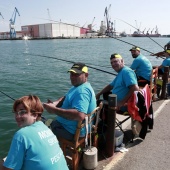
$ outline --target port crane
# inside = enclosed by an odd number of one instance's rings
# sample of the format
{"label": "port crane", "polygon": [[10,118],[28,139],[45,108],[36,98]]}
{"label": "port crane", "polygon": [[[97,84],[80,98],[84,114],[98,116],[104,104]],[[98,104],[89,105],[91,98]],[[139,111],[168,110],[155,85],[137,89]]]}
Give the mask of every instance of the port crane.
{"label": "port crane", "polygon": [[16,38],[15,24],[16,16],[17,13],[19,17],[20,15],[18,9],[15,7],[14,11],[10,20],[9,19],[10,23],[10,38]]}
{"label": "port crane", "polygon": [[3,20],[4,18],[1,13],[0,11],[0,16],[1,16]]}
{"label": "port crane", "polygon": [[88,25],[89,31],[92,31],[92,29],[94,25],[93,25],[95,18],[96,17],[94,17],[91,23],[91,24]]}
{"label": "port crane", "polygon": [[154,29],[154,27],[151,32],[151,35],[152,33]]}
{"label": "port crane", "polygon": [[135,19],[136,25],[136,26],[138,33],[142,32],[140,31],[141,23],[141,21],[139,27],[138,26],[137,21]]}
{"label": "port crane", "polygon": [[104,13],[105,18],[106,16],[106,26],[107,24],[106,29],[106,35],[109,35],[111,31],[110,28],[110,22],[112,25],[114,24],[109,21],[109,12],[111,5],[111,3],[108,8],[106,6]]}
{"label": "port crane", "polygon": [[147,36],[149,33],[150,27],[147,31]]}
{"label": "port crane", "polygon": [[146,27],[142,32],[144,35],[144,31],[146,30]]}

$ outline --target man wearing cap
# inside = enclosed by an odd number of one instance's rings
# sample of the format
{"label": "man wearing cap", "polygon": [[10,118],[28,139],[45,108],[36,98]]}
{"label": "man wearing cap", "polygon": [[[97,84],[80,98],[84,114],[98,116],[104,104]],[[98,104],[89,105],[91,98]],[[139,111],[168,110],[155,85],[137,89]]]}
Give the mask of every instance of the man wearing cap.
{"label": "man wearing cap", "polygon": [[129,98],[134,92],[139,90],[139,88],[137,84],[137,79],[135,74],[133,70],[128,67],[124,65],[124,62],[121,56],[121,55],[114,53],[116,54],[112,54],[110,58],[110,62],[113,69],[118,73],[115,79],[103,89],[96,95],[96,99],[99,99],[101,95],[108,92],[112,90],[112,93],[117,95],[117,102],[118,110],[120,107],[120,110],[125,111],[126,111],[125,103],[127,102]]}
{"label": "man wearing cap", "polygon": [[[70,73],[70,78],[72,86],[65,96],[52,103],[52,102],[48,103],[44,103],[44,108],[50,113],[56,114],[57,115],[56,120],[55,120],[51,123],[51,127],[54,134],[58,137],[62,137],[68,140],[72,140],[74,136],[76,129],[78,121],[81,121],[85,119],[86,114],[88,114],[92,112],[96,107],[96,100],[94,91],[89,82],[87,82],[88,76],[88,69],[86,65],[82,63],[75,63],[68,72]],[[85,136],[85,129],[82,129],[81,132],[80,136]]]}
{"label": "man wearing cap", "polygon": [[170,50],[170,41],[164,46],[164,50]]}
{"label": "man wearing cap", "polygon": [[[131,51],[132,57],[135,58],[131,66],[129,67],[133,70],[134,70],[137,76],[138,84],[140,86],[145,86],[146,84],[150,84],[150,78],[152,69],[152,65],[150,61],[144,56],[140,54],[140,48],[135,46],[136,47],[132,47],[129,51]],[[145,82],[141,82],[138,80],[145,80]]]}

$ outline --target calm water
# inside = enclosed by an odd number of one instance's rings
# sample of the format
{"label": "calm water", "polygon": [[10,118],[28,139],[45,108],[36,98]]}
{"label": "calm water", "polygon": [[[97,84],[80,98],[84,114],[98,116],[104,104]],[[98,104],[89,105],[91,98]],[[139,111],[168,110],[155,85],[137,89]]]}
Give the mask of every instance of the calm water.
{"label": "calm water", "polygon": [[[66,71],[73,65],[70,63],[51,58],[50,57],[77,62],[83,62],[90,66],[114,73],[110,66],[109,58],[112,53],[120,53],[124,58],[126,65],[130,65],[133,60],[129,51],[132,45],[110,38],[104,39],[83,39],[61,40],[42,40],[26,41],[22,40],[18,41],[0,41],[0,91],[1,91],[16,99],[24,95],[33,94],[39,96],[42,102],[44,102],[49,98],[54,100],[64,95],[65,93],[70,87],[69,75]],[[0,157],[6,156],[9,148],[12,137],[17,128],[12,111],[13,100],[1,93],[0,94]],[[94,69],[89,69],[89,80],[93,87],[96,93],[103,87],[113,80],[114,76]],[[152,52],[157,52],[162,51],[162,48],[154,42],[148,38],[135,38],[129,37],[120,39],[124,41],[139,46]],[[142,50],[141,53],[148,57],[153,65],[160,65],[163,59],[157,59],[154,57],[149,56],[149,53]],[[170,40],[167,38],[155,38],[154,40],[163,46]],[[43,116],[50,118],[56,117],[45,112]]]}

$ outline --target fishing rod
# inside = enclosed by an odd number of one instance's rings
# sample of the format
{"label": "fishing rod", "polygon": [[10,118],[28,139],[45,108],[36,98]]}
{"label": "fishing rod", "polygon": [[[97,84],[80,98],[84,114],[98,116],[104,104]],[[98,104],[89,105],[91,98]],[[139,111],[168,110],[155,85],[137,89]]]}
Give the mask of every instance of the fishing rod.
{"label": "fishing rod", "polygon": [[15,101],[15,99],[5,93],[1,91],[0,92],[14,101]]}
{"label": "fishing rod", "polygon": [[164,49],[164,47],[162,47],[159,43],[152,39],[149,35],[145,34],[142,32],[137,28],[132,25],[121,19],[116,18],[119,20],[125,23],[134,28],[141,33],[143,33],[145,35],[158,45],[162,48]]}
{"label": "fishing rod", "polygon": [[[74,24],[69,24],[64,22],[58,21],[57,21],[50,19],[39,18],[39,19],[46,20],[58,23],[61,23],[73,26],[80,28],[84,28],[83,27],[77,26]],[[150,37],[146,34],[142,33],[148,37],[162,48],[164,49],[164,47],[163,47]],[[119,20],[120,20],[125,23],[138,30],[137,28],[123,20],[116,18]],[[118,39],[114,37],[111,38],[113,38],[126,43],[130,45],[137,46],[135,45],[122,40]],[[140,47],[142,49],[145,51],[150,52],[148,53],[154,54],[154,53]],[[161,57],[159,57],[163,59],[165,58]],[[139,31],[141,32],[140,29]],[[101,66],[104,67],[106,66]]]}
{"label": "fishing rod", "polygon": [[80,28],[84,28],[75,24],[71,24],[60,21],[56,21],[51,19],[39,18],[37,19],[47,20],[45,21],[50,21],[58,23],[60,23],[72,26]]}
{"label": "fishing rod", "polygon": [[[75,62],[68,60],[57,58],[43,55],[35,54],[29,53],[28,55],[28,53],[25,55],[39,56],[39,57],[48,58],[55,59],[60,61],[64,61],[70,63],[75,64]],[[118,75],[104,70],[100,69],[87,65],[87,67],[100,71],[106,73],[117,76]]]}
{"label": "fishing rod", "polygon": [[[15,99],[5,93],[0,90],[0,92],[6,96],[14,101],[15,101]],[[41,119],[44,123],[46,120],[46,118],[45,117],[41,115]]]}
{"label": "fishing rod", "polygon": [[[115,37],[111,37],[117,40],[128,44],[133,46],[137,46],[128,42]],[[151,52],[150,51],[143,48],[139,46],[138,45],[139,48],[145,51],[151,53],[149,54],[153,54],[155,53]],[[160,56],[160,58],[164,59],[164,57]]]}

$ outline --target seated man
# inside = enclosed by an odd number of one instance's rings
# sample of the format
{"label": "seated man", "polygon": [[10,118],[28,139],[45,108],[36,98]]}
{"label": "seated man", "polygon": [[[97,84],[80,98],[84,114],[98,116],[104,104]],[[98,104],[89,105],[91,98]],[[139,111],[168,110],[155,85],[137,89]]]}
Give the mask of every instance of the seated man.
{"label": "seated man", "polygon": [[[94,91],[89,82],[87,82],[88,76],[88,69],[86,65],[82,63],[75,63],[68,72],[70,73],[70,79],[73,86],[71,88],[66,94],[65,97],[63,97],[52,103],[53,102],[45,103],[43,104],[44,108],[50,113],[55,114],[57,115],[56,120],[55,120],[51,123],[51,127],[53,132],[57,137],[61,137],[71,141],[74,137],[78,121],[81,121],[85,119],[86,114],[88,114],[92,112],[96,107],[96,100]],[[83,137],[85,136],[85,129],[82,129],[81,132],[80,136]]]}
{"label": "seated man", "polygon": [[170,41],[164,46],[164,50],[170,50]]}
{"label": "seated man", "polygon": [[112,54],[110,58],[110,60],[112,67],[118,74],[111,84],[109,84],[96,95],[96,99],[99,99],[101,95],[112,90],[112,93],[117,95],[117,108],[123,111],[127,111],[127,109],[125,105],[130,97],[134,92],[134,91],[138,91],[139,89],[136,76],[133,70],[124,65],[124,62],[122,58],[119,54]]}
{"label": "seated man", "polygon": [[166,66],[170,66],[170,50],[165,50],[163,54],[164,57],[166,57],[166,59],[164,59],[162,63],[158,68],[158,73],[159,75],[163,75],[164,71],[164,67]]}
{"label": "seated man", "polygon": [[[131,66],[130,67],[131,69],[135,71],[136,75],[137,75],[138,85],[143,87],[147,84],[150,84],[150,80],[152,68],[152,65],[150,61],[144,56],[140,54],[140,48],[138,47],[132,47],[130,50],[133,58],[135,58]],[[142,81],[143,80],[145,81]]]}

